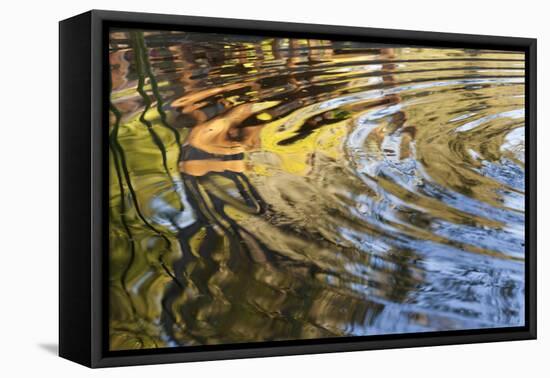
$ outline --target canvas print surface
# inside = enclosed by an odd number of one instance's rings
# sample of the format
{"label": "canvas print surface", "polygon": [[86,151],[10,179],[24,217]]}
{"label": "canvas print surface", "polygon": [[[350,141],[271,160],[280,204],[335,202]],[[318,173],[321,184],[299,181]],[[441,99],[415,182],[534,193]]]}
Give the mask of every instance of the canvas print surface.
{"label": "canvas print surface", "polygon": [[525,325],[525,181],[525,117],[524,54],[515,52],[384,45],[358,42],[169,31],[111,29],[109,36],[110,86],[109,137],[109,306],[108,315],[109,349],[113,351],[188,346],[513,327]]}

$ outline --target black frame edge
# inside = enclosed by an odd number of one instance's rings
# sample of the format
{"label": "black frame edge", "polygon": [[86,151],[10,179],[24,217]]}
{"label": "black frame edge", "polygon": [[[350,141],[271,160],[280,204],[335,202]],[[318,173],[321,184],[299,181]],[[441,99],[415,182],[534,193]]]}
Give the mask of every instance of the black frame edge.
{"label": "black frame edge", "polygon": [[297,35],[313,34],[320,36],[334,37],[339,36],[341,40],[356,37],[368,37],[372,42],[398,44],[409,44],[413,45],[421,39],[423,46],[432,46],[449,47],[467,45],[472,48],[481,47],[491,44],[496,50],[500,47],[521,51],[529,44],[536,42],[535,38],[486,35],[443,32],[374,28],[370,27],[348,26],[289,22],[194,16],[150,13],[126,12],[95,9],[91,11],[94,17],[103,21],[111,21],[127,23],[143,23],[150,24],[151,28],[176,25],[184,25],[190,27],[206,27],[219,30],[232,29],[234,34],[241,31],[259,35],[267,35],[291,33]]}
{"label": "black frame edge", "polygon": [[492,342],[506,342],[536,339],[530,331],[519,331],[517,332],[506,332],[483,335],[439,336],[419,337],[415,339],[403,339],[375,341],[339,342],[325,344],[299,345],[276,347],[265,347],[210,351],[165,353],[161,354],[151,354],[117,357],[102,357],[92,367],[97,368],[123,366],[207,361],[252,358],[332,353],[407,348],[443,346],[462,344],[474,344]]}
{"label": "black frame edge", "polygon": [[91,193],[89,184],[92,180],[87,165],[91,164],[89,131],[91,126],[90,90],[92,79],[89,60],[92,53],[90,33],[91,11],[59,22],[59,356],[87,366],[91,366],[90,353],[91,344],[93,339],[91,327],[91,251],[89,247],[91,242],[90,223],[91,210],[89,201]]}
{"label": "black frame edge", "polygon": [[528,315],[526,319],[529,325],[530,338],[537,339],[537,39],[531,39],[527,41],[526,52],[527,63],[526,70],[526,98],[527,116],[526,123],[528,150],[527,159],[526,194],[527,192],[525,208],[529,210],[527,222],[528,222],[526,241],[527,239],[526,249],[528,258],[526,261],[526,272],[529,272],[526,281],[528,289],[527,307]]}

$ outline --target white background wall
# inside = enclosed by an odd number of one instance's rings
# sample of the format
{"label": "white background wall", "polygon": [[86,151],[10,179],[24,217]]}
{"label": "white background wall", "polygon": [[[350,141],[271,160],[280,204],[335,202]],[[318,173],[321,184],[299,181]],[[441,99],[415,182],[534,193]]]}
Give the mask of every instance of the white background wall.
{"label": "white background wall", "polygon": [[[253,377],[397,377],[494,377],[547,376],[550,372],[550,327],[546,321],[549,313],[548,287],[550,274],[547,252],[550,203],[544,194],[548,192],[550,175],[543,173],[550,163],[548,117],[544,110],[548,103],[550,23],[544,1],[514,0],[481,1],[359,0],[300,1],[296,0],[180,0],[76,1],[56,4],[51,1],[6,0],[2,4],[0,28],[0,201],[0,373],[1,377],[36,376],[99,377]],[[57,68],[58,62],[58,21],[91,8],[211,16],[408,29],[533,37],[539,38],[538,81],[539,129],[539,250],[539,341],[532,341],[301,356],[94,370],[89,370],[55,356],[57,340],[58,154]]]}

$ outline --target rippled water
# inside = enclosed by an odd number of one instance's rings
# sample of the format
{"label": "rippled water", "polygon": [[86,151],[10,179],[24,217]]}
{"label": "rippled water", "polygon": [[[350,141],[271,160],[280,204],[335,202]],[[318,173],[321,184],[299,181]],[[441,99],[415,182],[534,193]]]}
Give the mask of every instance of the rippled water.
{"label": "rippled water", "polygon": [[173,32],[148,32],[120,30],[111,32],[110,195],[110,345],[112,350],[210,344],[518,326],[524,325],[524,54],[494,51],[400,47],[344,42]]}

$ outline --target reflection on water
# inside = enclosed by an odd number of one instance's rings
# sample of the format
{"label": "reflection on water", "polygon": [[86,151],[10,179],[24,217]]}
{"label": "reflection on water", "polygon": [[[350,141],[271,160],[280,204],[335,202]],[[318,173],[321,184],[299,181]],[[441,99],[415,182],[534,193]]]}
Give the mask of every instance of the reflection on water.
{"label": "reflection on water", "polygon": [[515,326],[524,325],[524,55],[518,53],[472,50],[395,47],[333,41],[285,39],[174,32],[120,31],[111,32],[110,195],[110,345],[113,350],[162,347]]}

